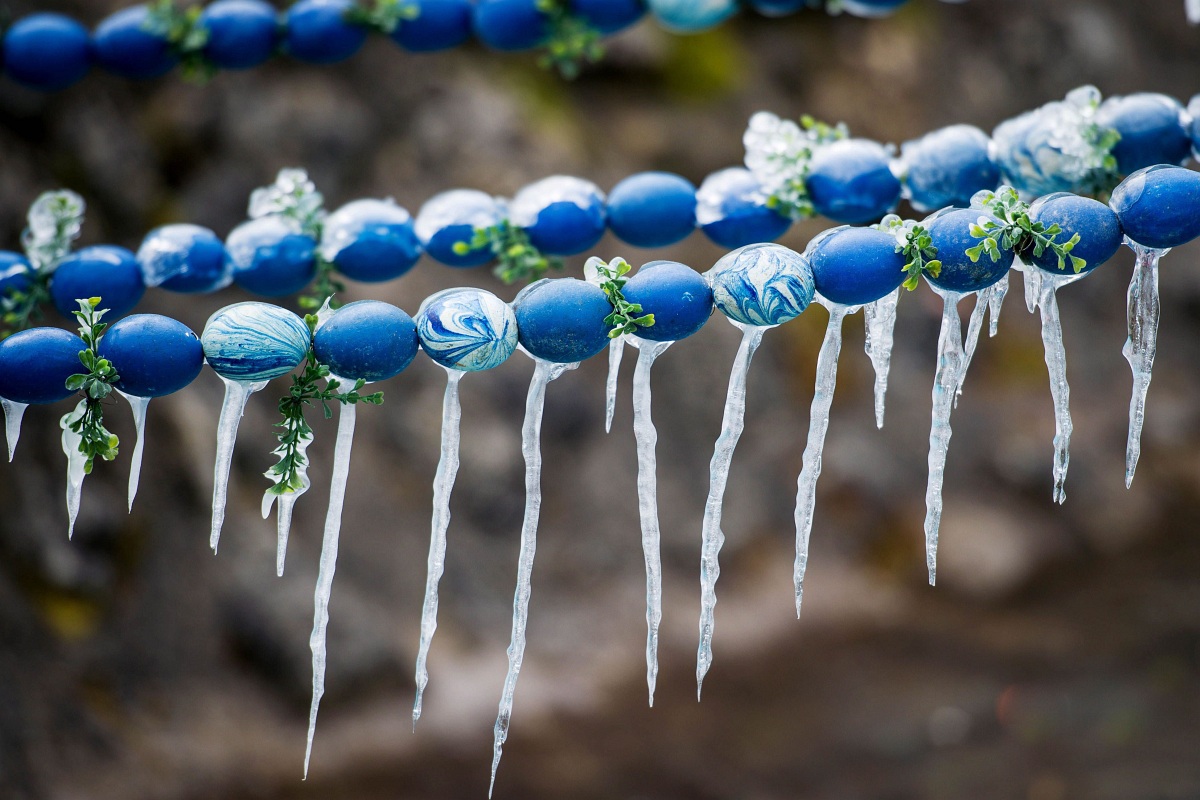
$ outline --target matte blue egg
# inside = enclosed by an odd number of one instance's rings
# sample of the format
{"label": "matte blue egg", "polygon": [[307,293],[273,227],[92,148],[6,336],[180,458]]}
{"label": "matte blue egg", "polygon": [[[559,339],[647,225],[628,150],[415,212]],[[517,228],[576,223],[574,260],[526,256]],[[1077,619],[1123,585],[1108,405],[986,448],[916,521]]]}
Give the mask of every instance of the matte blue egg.
{"label": "matte blue egg", "polygon": [[757,180],[749,170],[739,167],[733,167],[713,173],[704,180],[696,194],[696,221],[706,236],[719,245],[732,249],[755,243],[770,242],[787,232],[792,220],[768,206],[768,199]]}
{"label": "matte blue egg", "polygon": [[293,226],[279,217],[267,216],[242,223],[228,235],[226,246],[232,266],[234,283],[252,293],[268,297],[281,297],[299,292],[314,279],[317,269],[315,254],[316,242],[311,236],[297,232]]}
{"label": "matte blue egg", "polygon": [[108,17],[99,24],[92,35],[93,56],[98,64],[113,74],[130,79],[146,79],[158,77],[170,71],[177,64],[177,59],[164,37],[147,29],[148,19],[148,8],[143,4],[124,9]]}
{"label": "matte blue egg", "polygon": [[842,9],[846,12],[856,16],[869,18],[887,16],[908,2],[908,0],[842,0]]}
{"label": "matte blue egg", "polygon": [[125,248],[107,245],[86,247],[69,255],[58,263],[50,282],[50,293],[56,309],[69,320],[76,320],[72,313],[79,310],[78,300],[99,296],[102,300],[101,308],[108,309],[107,319],[111,320],[125,315],[135,307],[144,295],[145,287],[140,267],[134,254]]}
{"label": "matte blue egg", "polygon": [[419,346],[416,325],[411,317],[399,308],[380,301],[364,300],[354,302],[340,308],[319,326],[314,337],[314,352],[318,360],[330,369],[334,376],[353,381],[361,379],[371,382],[387,379],[403,371],[413,361]]}
{"label": "matte blue egg", "polygon": [[146,286],[159,286],[170,291],[185,293],[213,292],[226,286],[232,281],[232,265],[223,243],[210,229],[190,224],[172,224],[152,230],[143,241],[137,254]]}
{"label": "matte blue egg", "polygon": [[501,51],[518,51],[532,49],[541,45],[550,35],[549,17],[538,8],[538,0],[479,0],[475,6],[473,20],[473,28],[478,38],[490,48]]}
{"label": "matte blue egg", "polygon": [[752,326],[774,326],[789,321],[804,311],[812,301],[815,288],[812,268],[801,254],[777,244],[761,243],[746,246],[725,255],[705,275],[712,289],[715,307],[733,321]]}
{"label": "matte blue egg", "polygon": [[936,278],[928,277],[933,284],[945,290],[965,293],[979,290],[997,283],[1012,266],[1014,255],[1011,250],[1001,249],[999,259],[995,262],[986,254],[981,254],[977,262],[972,262],[965,251],[978,245],[980,240],[970,234],[970,228],[982,218],[996,219],[979,209],[947,209],[928,218],[922,223],[929,233],[941,264],[940,276]]}
{"label": "matte blue egg", "polygon": [[892,234],[872,228],[844,227],[814,240],[805,253],[813,272],[816,292],[828,300],[843,305],[865,305],[886,296],[898,287],[906,277],[905,268],[906,256],[896,252],[897,242]]}
{"label": "matte blue egg", "polygon": [[270,304],[258,302],[243,302],[224,307],[213,314],[206,323],[201,338],[204,354],[208,364],[219,376],[242,383],[266,381],[293,371],[306,357],[310,344],[310,333],[304,321],[291,311]]}
{"label": "matte blue egg", "polygon": [[280,28],[276,9],[262,0],[217,0],[204,8],[197,23],[208,31],[209,37],[203,51],[205,58],[220,69],[237,70],[258,66],[273,56],[279,43]]}
{"label": "matte blue egg", "polygon": [[738,9],[738,0],[645,0],[650,12],[664,28],[679,33],[697,33],[717,25],[736,13]]}
{"label": "matte blue egg", "polygon": [[75,83],[86,75],[91,65],[90,35],[86,28],[69,17],[54,13],[37,13],[18,19],[3,35],[3,70],[14,80],[28,87],[44,91],[52,91],[62,89]]}
{"label": "matte blue egg", "polygon": [[1179,102],[1169,96],[1153,93],[1139,93],[1122,97],[1113,97],[1104,101],[1097,110],[1095,120],[1101,127],[1114,129],[1122,136],[1112,149],[1112,155],[1116,158],[1119,172],[1127,175],[1146,167],[1161,164],[1180,165],[1190,156],[1191,144],[1183,107]]}
{"label": "matte blue egg", "polygon": [[808,0],[749,0],[749,6],[758,13],[765,16],[774,17],[785,16],[800,11],[808,6]]}
{"label": "matte blue egg", "polygon": [[684,339],[699,331],[711,316],[714,306],[712,291],[704,277],[689,266],[673,261],[653,261],[641,267],[624,286],[623,295],[628,302],[641,305],[643,314],[653,314],[655,320],[652,326],[639,328],[636,335],[641,338],[653,341],[676,341]]}
{"label": "matte blue egg", "polygon": [[907,174],[905,183],[912,206],[921,212],[931,212],[949,206],[969,206],[974,195],[981,190],[994,190],[1000,183],[1000,169],[990,155],[990,139],[981,129],[968,125],[955,125],[932,132],[915,141],[906,142],[902,147],[901,158]]}
{"label": "matte blue egg", "polygon": [[696,188],[692,183],[681,176],[665,172],[644,172],[628,177],[616,185],[607,197],[607,220],[609,228],[617,237],[634,246],[648,248],[668,246],[684,239],[696,228]]}
{"label": "matte blue egg", "polygon": [[517,319],[511,307],[489,292],[479,289],[461,287],[441,291],[426,299],[415,318],[422,347],[432,360],[444,367],[465,371],[479,371],[497,367],[510,357],[518,342]]}
{"label": "matte blue egg", "polygon": [[364,26],[346,21],[347,13],[356,6],[351,0],[300,0],[287,10],[285,20],[284,49],[293,57],[301,61],[316,64],[328,64],[342,61],[354,56],[366,41],[368,30]]}
{"label": "matte blue egg", "polygon": [[520,344],[535,357],[555,363],[572,363],[582,361],[606,349],[610,327],[604,320],[613,310],[603,291],[593,284],[573,278],[541,279],[525,287],[514,300],[513,307],[517,321]]}
{"label": "matte blue egg", "polygon": [[119,376],[116,388],[132,396],[149,398],[169,395],[187,386],[200,374],[204,361],[203,347],[197,335],[184,324],[168,317],[155,314],[137,314],[115,322],[102,336],[99,346],[101,356],[111,361]]}
{"label": "matte blue egg", "polygon": [[64,399],[75,393],[65,387],[66,380],[72,375],[85,372],[78,356],[85,347],[83,341],[76,335],[61,329],[40,327],[15,333],[0,342],[0,396],[12,402],[26,404],[50,404]]}
{"label": "matte blue egg", "polygon": [[816,212],[840,223],[861,224],[878,220],[894,208],[900,197],[901,183],[891,171],[889,155],[880,144],[863,139],[849,139],[835,142],[818,149],[812,160],[806,186]]}
{"label": "matte blue egg", "polygon": [[459,189],[441,193],[428,200],[419,211],[414,224],[416,234],[428,255],[446,266],[466,268],[480,266],[492,260],[493,256],[490,246],[485,245],[461,255],[453,250],[459,242],[470,244],[476,229],[490,228],[501,221],[502,211],[497,199],[479,190]]}
{"label": "matte blue egg", "polygon": [[1200,235],[1200,174],[1180,167],[1160,165],[1146,168],[1130,175],[1112,193],[1109,204],[1116,213],[1126,235],[1135,242],[1146,247],[1160,249],[1180,246]]}
{"label": "matte blue egg", "polygon": [[509,205],[509,220],[528,234],[531,244],[545,254],[566,256],[580,253],[594,246],[603,236],[605,229],[605,200],[603,192],[592,182],[569,176],[551,176],[523,188],[514,197]]}
{"label": "matte blue egg", "polygon": [[642,0],[569,0],[568,11],[581,18],[590,26],[603,35],[611,34],[633,25],[645,15],[646,10]]}
{"label": "matte blue egg", "polygon": [[[1088,263],[1078,274],[1085,274],[1111,259],[1123,242],[1123,232],[1116,214],[1108,206],[1093,199],[1066,193],[1056,193],[1039,199],[1032,204],[1029,215],[1033,221],[1042,223],[1048,228],[1057,223],[1063,231],[1055,236],[1055,242],[1066,243],[1077,233],[1082,237],[1069,254],[1083,259]],[[1059,269],[1057,257],[1052,250],[1046,248],[1041,256],[1035,256],[1032,251],[1023,255],[1024,259],[1049,272],[1067,275],[1077,274],[1069,259],[1065,259],[1063,268]]]}
{"label": "matte blue egg", "polygon": [[380,282],[394,279],[406,273],[419,259],[422,248],[413,226],[412,218],[408,211],[389,200],[362,199],[348,203],[325,219],[320,247],[322,256],[348,278],[364,282]]}
{"label": "matte blue egg", "polygon": [[6,297],[15,292],[26,292],[32,284],[33,276],[32,267],[24,255],[13,251],[0,251],[0,297]]}
{"label": "matte blue egg", "polygon": [[411,52],[431,52],[455,47],[469,39],[472,31],[472,13],[474,5],[471,0],[414,0],[419,15],[414,19],[402,21],[391,35],[392,39],[402,47]]}

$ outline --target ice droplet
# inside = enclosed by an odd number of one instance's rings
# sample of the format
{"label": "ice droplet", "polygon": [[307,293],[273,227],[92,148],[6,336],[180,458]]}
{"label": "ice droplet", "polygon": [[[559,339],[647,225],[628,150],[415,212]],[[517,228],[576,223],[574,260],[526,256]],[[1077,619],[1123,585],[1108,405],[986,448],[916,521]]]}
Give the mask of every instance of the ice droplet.
{"label": "ice droplet", "polygon": [[1134,251],[1136,258],[1134,269],[1127,296],[1127,315],[1128,337],[1123,349],[1123,355],[1130,364],[1133,375],[1133,390],[1130,404],[1125,481],[1127,488],[1131,486],[1141,449],[1141,434],[1144,421],[1146,399],[1156,352],[1157,331],[1160,317],[1160,304],[1158,274],[1159,259],[1170,250],[1158,250],[1138,245],[1127,238],[1126,242]]}
{"label": "ice droplet", "polygon": [[884,426],[885,405],[894,335],[898,300],[901,290],[898,286],[893,292],[874,302],[864,306],[865,337],[864,346],[875,372],[874,394],[876,423],[879,430]]}

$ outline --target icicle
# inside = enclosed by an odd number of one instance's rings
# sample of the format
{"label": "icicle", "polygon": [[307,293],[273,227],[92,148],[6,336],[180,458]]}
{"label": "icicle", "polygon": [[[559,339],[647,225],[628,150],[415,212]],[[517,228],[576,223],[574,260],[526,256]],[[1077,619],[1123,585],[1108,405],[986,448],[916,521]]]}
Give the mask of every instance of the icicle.
{"label": "icicle", "polygon": [[2,406],[5,418],[6,436],[9,462],[12,462],[20,435],[23,416],[28,406],[27,404],[19,403],[0,398],[0,406]]}
{"label": "icicle", "polygon": [[240,421],[249,396],[265,387],[267,382],[242,383],[219,376],[225,385],[225,392],[218,425],[216,455],[214,467],[214,480],[210,545],[215,554],[217,550],[224,519],[228,484],[234,446]]}
{"label": "icicle", "polygon": [[1001,279],[994,285],[989,304],[989,338],[993,338],[997,335],[1000,316],[1003,304],[1009,288],[1009,273],[1005,273]]}
{"label": "icicle", "polygon": [[526,469],[525,479],[526,497],[524,517],[521,534],[517,584],[514,599],[512,637],[508,651],[508,667],[494,730],[494,751],[489,788],[489,799],[492,793],[504,743],[507,738],[511,717],[516,683],[523,661],[531,586],[531,576],[536,547],[536,535],[541,505],[541,475],[542,461],[540,439],[544,403],[547,385],[567,371],[577,368],[579,363],[561,364],[551,363],[535,357],[535,369],[528,393],[522,433],[522,448]]}
{"label": "icicle", "polygon": [[132,454],[128,483],[127,498],[127,508],[131,512],[138,488],[143,457],[144,445],[144,436],[147,408],[151,398],[132,395],[117,391],[129,402],[134,420],[136,435],[135,445]]}
{"label": "icicle", "polygon": [[802,467],[797,483],[797,493],[795,513],[796,535],[796,557],[794,567],[794,580],[796,611],[799,619],[802,604],[803,584],[807,563],[810,537],[816,502],[816,483],[821,473],[824,444],[829,425],[829,417],[836,384],[837,364],[842,344],[842,327],[845,316],[855,313],[859,306],[849,307],[830,302],[818,296],[817,300],[830,311],[825,335],[818,356],[807,443],[803,454]]}
{"label": "icicle", "polygon": [[1192,25],[1200,24],[1200,0],[1185,0],[1185,8],[1188,20]]}
{"label": "icicle", "polygon": [[608,354],[608,371],[606,383],[606,408],[605,427],[606,433],[610,432],[612,423],[614,417],[618,384],[619,370],[622,361],[625,341],[625,335],[610,340]]}
{"label": "icicle", "polygon": [[710,486],[705,508],[702,532],[701,586],[702,596],[697,663],[697,695],[699,700],[703,680],[711,665],[716,600],[715,587],[719,574],[718,556],[725,538],[720,526],[724,494],[733,454],[744,427],[746,384],[748,368],[767,328],[748,325],[731,320],[732,324],[742,330],[743,334],[732,368],[727,393],[720,436],[717,440],[710,464]]}
{"label": "icicle", "polygon": [[414,728],[422,713],[423,692],[428,682],[426,662],[437,624],[438,598],[438,584],[443,573],[447,547],[447,532],[451,517],[450,500],[460,462],[460,430],[461,408],[459,398],[459,384],[465,372],[443,367],[448,375],[443,404],[440,457],[433,485],[432,531],[427,570],[427,579],[421,621],[419,650],[416,663],[416,689],[412,715]]}
{"label": "icicle", "polygon": [[1158,273],[1159,260],[1167,251],[1143,247],[1127,239],[1127,244],[1135,251],[1136,261],[1127,296],[1127,314],[1128,338],[1122,353],[1131,366],[1133,377],[1133,389],[1130,406],[1125,481],[1127,488],[1131,485],[1141,450],[1141,435],[1144,419],[1146,398],[1156,351],[1156,343],[1160,312]]}
{"label": "icicle", "polygon": [[1025,301],[1029,313],[1035,313],[1041,290],[1042,277],[1044,273],[1035,266],[1025,265],[1018,256],[1014,261],[1013,268],[1023,272]]}
{"label": "icicle", "polygon": [[[304,774],[307,779],[319,704],[324,692],[324,681],[327,657],[326,634],[329,618],[329,605],[337,558],[343,506],[348,477],[357,406],[353,404],[341,404],[340,409],[328,510],[324,529],[318,577],[314,597],[314,623],[309,643],[313,656],[313,687],[306,746]],[[344,385],[354,385],[353,381],[339,380]]]}
{"label": "icicle", "polygon": [[994,286],[981,289],[976,295],[976,302],[969,320],[967,332],[964,344],[964,354],[963,365],[959,375],[959,381],[955,389],[953,402],[955,409],[962,392],[966,373],[975,352],[981,332],[985,313],[990,307],[994,293]]}
{"label": "icicle", "polygon": [[[309,464],[306,453],[313,440],[312,433],[299,437],[296,447],[298,462],[296,473],[300,482],[299,488],[279,496],[268,489],[264,494],[261,506],[262,519],[267,519],[274,504],[278,501],[277,514],[277,539],[276,568],[277,576],[281,578],[284,573],[287,546],[289,539],[294,507],[300,497],[310,489],[311,483],[307,473]],[[266,477],[277,480],[280,478],[268,470]],[[282,447],[273,452],[278,453],[282,452]]]}
{"label": "icicle", "polygon": [[863,306],[865,327],[865,350],[872,363],[875,373],[874,395],[875,403],[875,415],[877,428],[882,429],[884,422],[886,393],[887,391],[898,299],[901,289],[897,288],[890,294],[872,303]]}
{"label": "icicle", "polygon": [[1069,406],[1069,388],[1066,372],[1066,357],[1059,311],[1056,298],[1056,289],[1080,279],[1082,275],[1056,275],[1048,274],[1041,277],[1038,305],[1041,313],[1041,329],[1055,415],[1054,457],[1053,474],[1054,481],[1053,496],[1054,502],[1061,504],[1065,501],[1065,482],[1069,461],[1069,447],[1072,430],[1072,423]]}
{"label": "icicle", "polygon": [[937,369],[932,394],[932,420],[928,461],[928,480],[926,496],[927,512],[924,526],[929,583],[934,586],[936,578],[936,554],[942,509],[942,486],[949,443],[952,431],[949,423],[956,387],[961,384],[966,365],[961,326],[957,306],[964,294],[941,289],[931,284],[934,291],[943,298],[944,307],[939,337]]}
{"label": "icicle", "polygon": [[70,430],[70,425],[84,416],[87,400],[81,400],[74,410],[61,419],[60,424],[62,431],[62,448],[68,459],[66,497],[66,503],[68,511],[68,538],[71,540],[81,501],[82,486],[85,476],[86,457],[80,450],[82,435]]}

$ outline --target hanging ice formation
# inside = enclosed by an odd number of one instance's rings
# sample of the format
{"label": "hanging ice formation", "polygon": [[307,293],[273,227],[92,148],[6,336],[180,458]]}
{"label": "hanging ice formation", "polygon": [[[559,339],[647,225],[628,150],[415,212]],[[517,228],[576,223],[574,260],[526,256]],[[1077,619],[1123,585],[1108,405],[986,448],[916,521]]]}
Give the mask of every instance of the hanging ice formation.
{"label": "hanging ice formation", "polygon": [[1125,483],[1127,488],[1131,486],[1141,452],[1141,435],[1144,421],[1146,400],[1156,353],[1157,331],[1161,312],[1158,271],[1160,258],[1170,250],[1144,247],[1130,240],[1129,244],[1137,257],[1127,295],[1127,318],[1129,335],[1122,351],[1133,372],[1133,389],[1130,404],[1126,456]]}
{"label": "hanging ice formation", "polygon": [[609,342],[608,359],[608,369],[606,381],[606,396],[605,429],[606,433],[610,432],[615,412],[616,398],[618,388],[619,372],[623,357],[624,347],[626,339],[623,335],[614,338]]}
{"label": "hanging ice formation", "polygon": [[900,289],[897,288],[887,295],[863,306],[865,335],[864,340],[864,349],[872,364],[875,373],[874,390],[874,405],[877,429],[882,429],[885,417],[885,407],[894,337],[894,333]]}

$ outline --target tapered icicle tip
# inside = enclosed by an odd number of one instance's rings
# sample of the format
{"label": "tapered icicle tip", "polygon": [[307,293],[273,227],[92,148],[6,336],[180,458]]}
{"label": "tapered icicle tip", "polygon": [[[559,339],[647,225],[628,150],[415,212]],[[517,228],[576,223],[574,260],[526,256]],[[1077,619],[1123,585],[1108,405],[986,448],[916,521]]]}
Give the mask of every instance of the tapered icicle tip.
{"label": "tapered icicle tip", "polygon": [[241,383],[221,376],[221,380],[225,385],[225,393],[218,422],[216,455],[214,463],[214,479],[210,536],[210,547],[216,555],[224,520],[228,485],[233,451],[241,418],[250,395],[264,388],[268,382]]}
{"label": "tapered icicle tip", "polygon": [[608,372],[606,382],[606,406],[605,429],[606,433],[611,432],[612,423],[614,418],[620,366],[622,362],[625,337],[621,336],[613,339],[609,342],[608,357]]}
{"label": "tapered icicle tip", "polygon": [[9,463],[13,461],[20,435],[23,416],[28,405],[14,402],[0,398],[0,406],[2,406],[5,419],[6,439]]}
{"label": "tapered icicle tip", "polygon": [[1161,311],[1159,292],[1159,260],[1166,251],[1143,247],[1126,239],[1135,253],[1136,260],[1127,295],[1127,313],[1128,337],[1122,352],[1131,367],[1133,382],[1129,411],[1126,463],[1126,488],[1131,486],[1140,455],[1146,400],[1156,353],[1157,333]]}
{"label": "tapered icicle tip", "polygon": [[127,510],[131,512],[138,490],[144,450],[144,438],[147,409],[151,398],[119,393],[129,402],[134,419],[136,436],[135,444],[132,455],[127,490]]}

